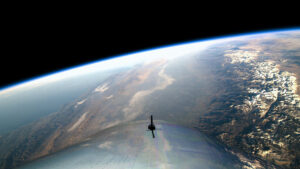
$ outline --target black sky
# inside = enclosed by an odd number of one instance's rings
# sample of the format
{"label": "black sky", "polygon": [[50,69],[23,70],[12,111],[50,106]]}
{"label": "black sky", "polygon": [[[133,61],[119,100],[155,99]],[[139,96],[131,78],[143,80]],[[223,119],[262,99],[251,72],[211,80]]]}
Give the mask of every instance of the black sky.
{"label": "black sky", "polygon": [[83,64],[121,54],[167,45],[189,41],[205,39],[234,34],[294,27],[300,26],[295,23],[278,22],[263,20],[248,20],[240,21],[232,20],[224,22],[223,17],[219,20],[212,19],[184,20],[179,20],[175,19],[171,20],[162,18],[158,21],[152,20],[141,20],[137,19],[133,20],[121,18],[117,20],[113,19],[104,20],[100,18],[96,20],[81,19],[79,22],[77,19],[63,18],[56,20],[49,17],[44,17],[36,19],[29,19],[25,17],[17,17],[17,19],[7,21],[4,27],[2,42],[1,63],[0,71],[1,79],[0,88],[27,80],[32,78],[51,73],[74,66]]}

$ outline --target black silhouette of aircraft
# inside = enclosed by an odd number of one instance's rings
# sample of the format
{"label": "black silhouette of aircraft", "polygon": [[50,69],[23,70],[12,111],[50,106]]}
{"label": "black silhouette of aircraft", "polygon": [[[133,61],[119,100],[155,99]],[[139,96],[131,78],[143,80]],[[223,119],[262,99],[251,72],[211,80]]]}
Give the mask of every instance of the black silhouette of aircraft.
{"label": "black silhouette of aircraft", "polygon": [[151,114],[151,122],[148,126],[148,129],[152,131],[152,135],[154,139],[155,138],[154,131],[156,129],[154,124],[153,121],[153,117]]}

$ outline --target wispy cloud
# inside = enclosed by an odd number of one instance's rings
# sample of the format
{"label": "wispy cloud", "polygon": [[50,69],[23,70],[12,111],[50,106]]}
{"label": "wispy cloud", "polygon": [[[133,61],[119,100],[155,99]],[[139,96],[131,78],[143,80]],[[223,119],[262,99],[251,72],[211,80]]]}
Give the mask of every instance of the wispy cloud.
{"label": "wispy cloud", "polygon": [[112,142],[111,141],[107,141],[103,143],[98,145],[99,148],[102,149],[111,149]]}
{"label": "wispy cloud", "polygon": [[109,87],[107,83],[106,83],[102,85],[97,87],[94,91],[94,92],[98,92],[102,93],[109,89]]}

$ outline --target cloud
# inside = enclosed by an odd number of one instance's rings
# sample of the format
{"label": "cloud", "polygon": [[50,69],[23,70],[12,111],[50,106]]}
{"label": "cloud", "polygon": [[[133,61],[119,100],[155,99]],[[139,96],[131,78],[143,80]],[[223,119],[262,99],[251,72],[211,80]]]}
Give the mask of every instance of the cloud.
{"label": "cloud", "polygon": [[77,104],[73,107],[77,108],[78,106],[78,105],[82,104],[87,100],[85,99],[83,100],[82,100],[76,103]]}
{"label": "cloud", "polygon": [[82,146],[83,147],[87,147],[91,145],[87,143],[80,146]]}
{"label": "cloud", "polygon": [[115,96],[112,95],[105,97],[107,99],[108,100],[114,97]]}
{"label": "cloud", "polygon": [[98,145],[99,148],[102,149],[111,149],[112,142],[111,141],[107,141],[103,143]]}
{"label": "cloud", "polygon": [[93,91],[97,92],[101,92],[102,93],[109,89],[108,85],[107,87],[108,84],[106,83],[101,86],[99,86]]}

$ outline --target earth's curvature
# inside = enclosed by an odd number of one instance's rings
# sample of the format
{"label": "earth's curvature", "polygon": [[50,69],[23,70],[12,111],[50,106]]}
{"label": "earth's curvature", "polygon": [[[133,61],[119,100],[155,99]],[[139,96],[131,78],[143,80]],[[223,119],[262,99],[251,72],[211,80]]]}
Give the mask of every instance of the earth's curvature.
{"label": "earth's curvature", "polygon": [[[0,169],[21,168],[25,169],[36,168],[298,168],[300,159],[300,92],[299,88],[300,78],[300,29],[294,29],[235,36],[170,46],[131,54],[74,68],[25,82],[0,90]],[[154,140],[147,128],[151,114],[158,128]]]}

